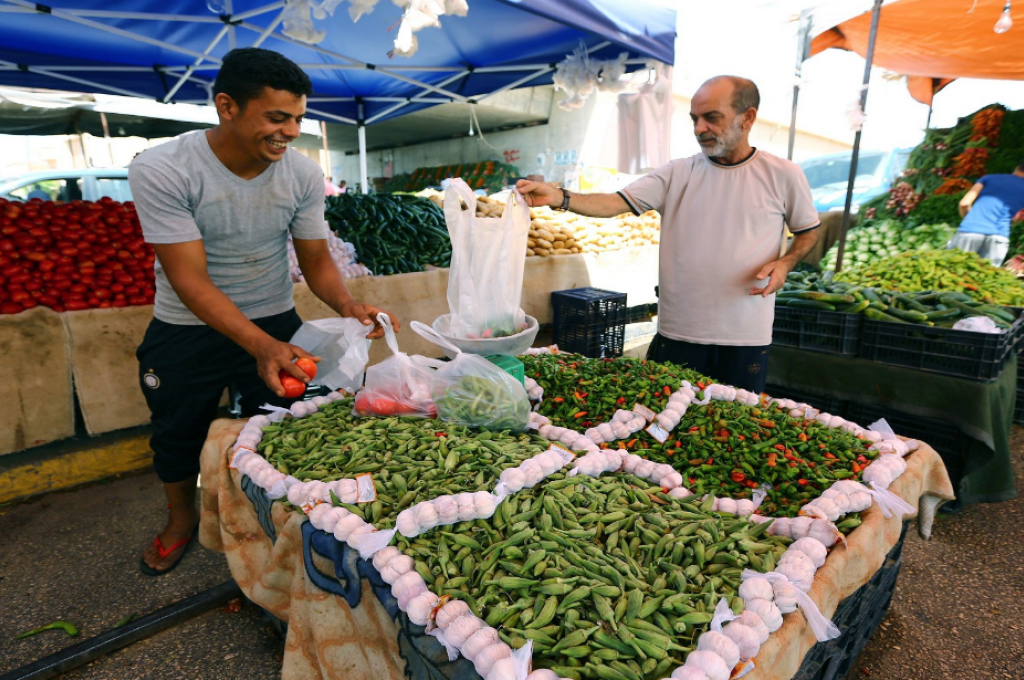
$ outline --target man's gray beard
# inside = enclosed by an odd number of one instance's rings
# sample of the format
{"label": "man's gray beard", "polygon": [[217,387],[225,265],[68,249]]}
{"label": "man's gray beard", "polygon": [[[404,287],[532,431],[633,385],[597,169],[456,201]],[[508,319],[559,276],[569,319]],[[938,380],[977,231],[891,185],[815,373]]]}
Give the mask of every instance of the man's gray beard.
{"label": "man's gray beard", "polygon": [[730,129],[725,132],[722,136],[716,139],[716,145],[710,149],[701,146],[703,153],[710,158],[717,158],[728,154],[735,148],[742,135],[742,123],[741,118],[737,117]]}

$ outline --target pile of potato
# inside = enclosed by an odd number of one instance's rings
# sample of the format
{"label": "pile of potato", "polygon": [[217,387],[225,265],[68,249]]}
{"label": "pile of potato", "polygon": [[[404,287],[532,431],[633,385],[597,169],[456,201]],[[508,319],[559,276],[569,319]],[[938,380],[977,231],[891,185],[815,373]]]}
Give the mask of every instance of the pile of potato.
{"label": "pile of potato", "polygon": [[[563,212],[544,207],[530,209],[531,222],[526,256],[544,256],[610,251],[633,247],[658,245],[660,241],[660,215],[656,212],[650,211],[640,216],[627,213],[611,218],[603,219],[587,217],[571,212]],[[492,196],[480,196],[477,200],[476,211],[477,217],[500,217],[504,209],[507,195],[503,193]],[[430,190],[426,190],[417,194],[443,206],[443,193]]]}

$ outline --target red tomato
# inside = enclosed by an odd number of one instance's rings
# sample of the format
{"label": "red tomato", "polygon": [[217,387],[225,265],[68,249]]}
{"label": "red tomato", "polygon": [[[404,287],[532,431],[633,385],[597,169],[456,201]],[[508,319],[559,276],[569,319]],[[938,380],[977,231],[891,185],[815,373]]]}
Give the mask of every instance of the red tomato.
{"label": "red tomato", "polygon": [[287,398],[295,398],[300,396],[306,391],[306,385],[296,378],[282,371],[279,375],[280,381],[285,393],[284,396]]}
{"label": "red tomato", "polygon": [[5,302],[0,305],[0,313],[7,314],[15,314],[19,313],[24,310],[21,305],[15,303],[9,302]]}
{"label": "red tomato", "polygon": [[37,307],[39,303],[34,298],[30,298],[25,300],[20,303],[23,309],[25,310]]}
{"label": "red tomato", "polygon": [[317,371],[317,365],[312,359],[304,358],[300,358],[295,361],[298,368],[304,372],[310,379],[315,378]]}
{"label": "red tomato", "polygon": [[67,311],[80,311],[89,309],[89,306],[86,302],[73,300],[74,301],[68,301],[64,306]]}

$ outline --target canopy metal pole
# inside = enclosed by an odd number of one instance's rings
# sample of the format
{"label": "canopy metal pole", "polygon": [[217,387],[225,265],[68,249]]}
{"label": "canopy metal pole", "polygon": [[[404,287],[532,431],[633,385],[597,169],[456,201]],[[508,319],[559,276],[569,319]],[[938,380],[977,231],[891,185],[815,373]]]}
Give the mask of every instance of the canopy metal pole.
{"label": "canopy metal pole", "polygon": [[791,118],[789,133],[787,159],[792,162],[795,144],[797,113],[803,62],[808,58],[810,49],[810,35],[812,18],[809,10],[802,10],[800,16],[800,21],[798,29],[798,51],[796,63]]}
{"label": "canopy metal pole", "polygon": [[364,105],[360,102],[358,105],[358,126],[357,130],[358,134],[360,177],[360,186],[363,194],[368,194],[369,192],[367,173],[367,159],[364,111]]}
{"label": "canopy metal pole", "polygon": [[[928,113],[926,121],[926,132],[930,127],[930,122],[932,117],[933,111],[933,102],[930,102],[929,105]],[[933,96],[934,98],[934,93]]]}
{"label": "canopy metal pole", "polygon": [[326,124],[326,122],[321,120],[320,123],[320,127],[322,139],[324,158],[324,164],[325,176],[329,181],[333,180],[331,173],[331,164],[328,140],[328,134]]}
{"label": "canopy metal pole", "polygon": [[[836,272],[840,272],[842,268],[846,242],[846,236],[850,223],[853,192],[857,175],[857,170],[862,133],[861,129],[857,130],[853,147],[848,184],[839,240],[839,246],[837,255]],[[868,47],[865,59],[865,68],[860,98],[861,111],[865,110],[875,45],[876,41],[881,8],[883,0],[875,0],[873,8]]]}

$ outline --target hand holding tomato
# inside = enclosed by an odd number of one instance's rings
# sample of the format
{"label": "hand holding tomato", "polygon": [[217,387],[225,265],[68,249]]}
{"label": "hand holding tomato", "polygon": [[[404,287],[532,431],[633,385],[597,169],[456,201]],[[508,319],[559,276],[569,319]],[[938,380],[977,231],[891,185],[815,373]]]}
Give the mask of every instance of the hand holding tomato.
{"label": "hand holding tomato", "polygon": [[[286,342],[280,342],[266,335],[266,339],[251,352],[256,359],[259,375],[273,392],[279,397],[292,398],[299,396],[305,391],[305,386],[316,373],[315,364],[321,359],[310,354],[300,347]],[[301,360],[305,371],[295,360]],[[302,388],[296,393],[298,387]],[[285,383],[291,386],[286,387]]]}

